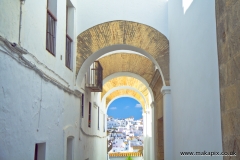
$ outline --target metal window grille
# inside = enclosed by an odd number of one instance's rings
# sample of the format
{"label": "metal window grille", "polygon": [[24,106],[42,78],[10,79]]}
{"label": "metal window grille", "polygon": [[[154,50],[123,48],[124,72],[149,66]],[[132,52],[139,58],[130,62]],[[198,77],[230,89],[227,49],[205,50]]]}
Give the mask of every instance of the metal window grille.
{"label": "metal window grille", "polygon": [[72,58],[72,40],[69,35],[66,35],[66,59],[65,57],[66,61],[66,64],[65,62],[66,67],[67,67],[72,70],[71,62]]}
{"label": "metal window grille", "polygon": [[91,127],[91,102],[89,102],[89,112],[88,123],[88,127]]}
{"label": "metal window grille", "polygon": [[48,9],[47,12],[47,26],[46,41],[46,48],[51,54],[55,55],[56,49],[56,22],[57,20],[55,16],[54,18],[54,16]]}

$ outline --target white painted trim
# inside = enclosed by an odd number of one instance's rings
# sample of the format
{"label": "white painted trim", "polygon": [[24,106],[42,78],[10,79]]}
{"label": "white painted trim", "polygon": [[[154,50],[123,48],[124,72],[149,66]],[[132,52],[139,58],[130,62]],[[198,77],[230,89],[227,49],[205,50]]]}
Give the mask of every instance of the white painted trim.
{"label": "white painted trim", "polygon": [[145,58],[149,58],[145,56],[138,52],[127,50],[117,50],[115,51],[109,52],[98,58],[98,61],[101,57],[102,58],[106,56],[115,54],[120,53],[134,54],[141,55],[139,56],[144,56]]}

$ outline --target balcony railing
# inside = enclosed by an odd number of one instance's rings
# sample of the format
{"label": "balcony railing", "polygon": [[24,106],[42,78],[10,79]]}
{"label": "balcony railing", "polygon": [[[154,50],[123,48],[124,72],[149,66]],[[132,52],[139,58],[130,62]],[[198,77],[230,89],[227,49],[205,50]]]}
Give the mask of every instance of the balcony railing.
{"label": "balcony railing", "polygon": [[86,87],[90,89],[91,92],[102,92],[103,76],[103,69],[99,61],[95,61],[90,67],[86,75]]}

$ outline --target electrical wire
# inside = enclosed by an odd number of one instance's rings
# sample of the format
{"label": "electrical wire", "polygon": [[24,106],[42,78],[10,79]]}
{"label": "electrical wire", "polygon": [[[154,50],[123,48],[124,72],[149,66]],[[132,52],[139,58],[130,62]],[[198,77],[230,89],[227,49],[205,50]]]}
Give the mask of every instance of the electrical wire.
{"label": "electrical wire", "polygon": [[[1,36],[0,37],[0,45],[3,49],[4,48],[3,52],[11,57],[17,61],[17,62],[26,67],[33,70],[45,80],[49,82],[50,82],[66,92],[75,96],[79,98],[81,97],[81,95],[77,93],[69,88],[67,88],[70,86],[66,81],[53,71],[48,68],[47,66],[42,63],[33,55],[25,50],[21,47],[20,47],[15,43],[11,43],[5,39]],[[67,87],[65,86],[55,79],[51,77],[38,68],[37,66],[26,59],[23,55],[27,55],[27,54],[31,56],[37,63],[41,65],[48,70],[58,77],[66,83],[67,83],[68,87]]]}
{"label": "electrical wire", "polygon": [[[34,55],[30,53],[26,50],[14,43],[9,42],[9,41],[1,36],[0,37],[0,46],[5,50],[0,49],[2,52],[8,55],[18,62],[19,63],[27,68],[31,69],[36,72],[39,76],[43,78],[44,80],[49,82],[66,92],[75,96],[78,98],[81,98],[81,94],[78,93],[70,89],[59,82],[55,79],[49,76],[41,70],[34,64],[27,60],[23,55],[29,55],[39,64],[43,66],[51,72],[57,76],[66,83],[70,86],[66,81],[53,71],[50,69],[44,64],[37,59]],[[91,135],[85,132],[82,127],[82,120],[80,120],[80,129],[83,134],[84,135],[90,137],[106,138],[108,136],[103,136],[103,137],[96,135]]]}

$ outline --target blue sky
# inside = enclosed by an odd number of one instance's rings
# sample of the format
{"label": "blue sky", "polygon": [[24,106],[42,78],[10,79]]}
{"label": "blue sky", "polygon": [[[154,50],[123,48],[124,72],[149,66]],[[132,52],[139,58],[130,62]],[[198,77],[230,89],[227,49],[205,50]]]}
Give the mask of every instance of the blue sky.
{"label": "blue sky", "polygon": [[110,105],[107,112],[108,116],[121,119],[126,118],[133,116],[135,120],[141,119],[142,117],[142,107],[139,103],[139,102],[132,98],[126,97],[121,97],[123,98],[119,98],[113,101]]}

